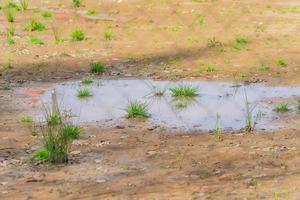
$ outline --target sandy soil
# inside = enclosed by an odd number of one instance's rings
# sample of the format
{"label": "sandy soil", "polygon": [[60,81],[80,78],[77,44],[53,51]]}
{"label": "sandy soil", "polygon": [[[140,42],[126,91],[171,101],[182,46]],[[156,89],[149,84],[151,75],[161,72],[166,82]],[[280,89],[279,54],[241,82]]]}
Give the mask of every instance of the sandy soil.
{"label": "sandy soil", "polygon": [[[85,0],[83,6],[77,9],[73,8],[67,0],[53,1],[45,1],[31,0],[30,8],[48,9],[53,11],[53,19],[44,19],[33,9],[23,12],[18,12],[14,24],[16,31],[16,45],[7,45],[5,31],[8,24],[3,15],[0,15],[0,83],[10,83],[16,87],[25,82],[33,81],[50,82],[80,78],[88,73],[90,61],[106,61],[109,70],[102,76],[115,78],[128,77],[162,79],[196,79],[233,80],[254,82],[266,81],[270,84],[299,84],[299,22],[300,10],[298,0],[246,0],[242,1],[226,0],[172,0],[156,1],[142,0],[104,1]],[[32,127],[19,123],[19,117],[23,110],[12,100],[17,98],[13,90],[0,90],[0,199],[173,199],[300,199],[300,193],[300,142],[298,121],[290,121],[292,128],[270,132],[264,132],[225,134],[220,142],[210,133],[198,133],[174,132],[159,127],[153,130],[140,123],[128,127],[104,128],[95,126],[85,126],[82,136],[72,144],[71,163],[62,166],[42,165],[35,166],[27,160],[29,154],[40,145],[39,137],[32,134]],[[23,27],[32,17],[46,23],[47,29],[42,32],[26,32]],[[80,28],[86,32],[87,40],[79,42],[70,41],[70,32],[76,28]],[[102,20],[92,20],[77,13],[94,8]],[[248,44],[240,50],[235,49],[235,41],[239,35],[248,38]],[[44,42],[44,46],[28,44],[27,37],[31,35],[39,36]],[[66,40],[61,44],[55,44],[51,26],[59,30],[61,38]],[[114,34],[112,40],[104,41],[103,32],[108,29]],[[212,47],[208,41],[214,38],[223,46]],[[275,63],[280,58],[285,60],[286,66],[279,66]],[[216,72],[205,71],[210,66],[215,66]],[[204,23],[199,23],[199,16],[204,16]]]}

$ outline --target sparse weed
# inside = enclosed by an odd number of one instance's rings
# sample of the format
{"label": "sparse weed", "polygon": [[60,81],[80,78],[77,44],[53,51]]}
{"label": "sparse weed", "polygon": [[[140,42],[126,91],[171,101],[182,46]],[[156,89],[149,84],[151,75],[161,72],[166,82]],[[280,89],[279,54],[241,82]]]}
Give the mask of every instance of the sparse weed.
{"label": "sparse weed", "polygon": [[75,30],[71,33],[71,37],[72,41],[81,41],[86,39],[86,37],[84,33],[81,29],[77,29]]}
{"label": "sparse weed", "polygon": [[215,72],[216,71],[216,67],[211,65],[212,66],[208,66],[206,70],[208,72]]}
{"label": "sparse weed", "polygon": [[99,74],[104,73],[106,68],[104,63],[100,62],[92,62],[90,65],[90,73],[97,74]]}
{"label": "sparse weed", "polygon": [[205,22],[205,16],[202,14],[196,14],[196,18],[197,22],[198,23],[200,27],[204,26]]}
{"label": "sparse weed", "polygon": [[11,89],[11,85],[8,83],[0,83],[0,90],[10,90]]}
{"label": "sparse weed", "polygon": [[13,9],[17,10],[15,11],[20,11],[21,10],[19,6],[16,2],[9,0],[7,3],[6,8]]}
{"label": "sparse weed", "polygon": [[259,67],[259,71],[266,72],[266,71],[270,71],[272,69],[267,65],[263,64]]}
{"label": "sparse weed", "polygon": [[89,14],[87,15],[94,15],[98,12],[96,10],[92,9],[90,11],[89,9],[87,13]]}
{"label": "sparse weed", "polygon": [[20,6],[21,7],[23,11],[27,10],[29,6],[29,0],[19,0]]}
{"label": "sparse weed", "polygon": [[73,139],[78,139],[80,134],[80,132],[81,132],[79,127],[72,124],[65,124],[60,127],[62,128],[60,128],[63,133],[63,134],[67,135],[68,138]]}
{"label": "sparse weed", "polygon": [[15,44],[15,41],[13,37],[15,33],[15,29],[14,26],[11,26],[7,28],[6,31],[6,39],[8,44],[11,45]]}
{"label": "sparse weed", "polygon": [[188,102],[183,100],[176,100],[172,102],[173,106],[178,109],[182,109],[187,107],[188,106]]}
{"label": "sparse weed", "polygon": [[198,92],[197,94],[198,88],[194,87],[190,85],[179,85],[177,86],[169,89],[171,92],[173,97],[193,97],[198,96]]}
{"label": "sparse weed", "polygon": [[15,10],[11,8],[7,8],[4,10],[4,14],[8,22],[13,23],[15,20]]}
{"label": "sparse weed", "polygon": [[35,45],[43,45],[44,43],[41,39],[35,36],[29,36],[28,39],[28,43]]}
{"label": "sparse weed", "polygon": [[246,185],[254,187],[257,187],[258,183],[257,179],[253,178],[246,180],[245,183]]}
{"label": "sparse weed", "polygon": [[73,6],[78,8],[79,7],[82,5],[82,0],[72,0],[72,4]]}
{"label": "sparse weed", "polygon": [[41,14],[43,18],[48,19],[52,18],[52,12],[50,11],[43,11]]}
{"label": "sparse weed", "polygon": [[82,84],[87,85],[91,84],[95,81],[93,79],[89,77],[86,77],[82,79],[81,82]]}
{"label": "sparse weed", "polygon": [[52,30],[53,36],[56,44],[58,44],[62,42],[63,41],[60,37],[60,35],[59,30],[55,27],[53,25]]}
{"label": "sparse weed", "polygon": [[282,113],[290,111],[289,106],[288,108],[288,103],[283,102],[283,103],[278,104],[275,108],[276,113],[277,112],[281,112]]}
{"label": "sparse weed", "polygon": [[297,108],[299,112],[300,110],[300,100],[298,100],[297,103]]}
{"label": "sparse weed", "polygon": [[105,30],[103,34],[104,39],[107,40],[112,40],[113,34],[112,36],[112,31],[108,29],[109,30]]}
{"label": "sparse weed", "polygon": [[60,114],[61,113],[55,113],[57,114],[53,113],[49,113],[51,114],[48,114],[46,120],[47,120],[47,124],[51,126],[53,126],[57,125],[62,124],[62,118]]}
{"label": "sparse weed", "polygon": [[237,51],[239,51],[245,48],[248,43],[249,42],[247,38],[242,36],[240,36],[235,39],[235,43],[232,47],[232,50]]}
{"label": "sparse weed", "polygon": [[153,88],[152,94],[153,92],[154,96],[160,97],[163,96],[166,90],[167,89],[163,89],[155,86]]}
{"label": "sparse weed", "polygon": [[22,116],[20,120],[22,123],[29,124],[33,123],[33,118],[30,116],[24,116],[23,117]]}
{"label": "sparse weed", "polygon": [[279,58],[276,62],[278,66],[282,66],[283,67],[287,65],[285,60],[283,58]]}
{"label": "sparse weed", "polygon": [[128,103],[125,110],[127,113],[126,118],[131,118],[140,117],[149,118],[150,116],[150,114],[148,112],[148,106],[144,103],[142,103],[138,101],[132,101]]}
{"label": "sparse weed", "polygon": [[87,98],[92,96],[92,92],[88,89],[86,88],[82,88],[84,89],[78,89],[77,92],[77,97],[82,98]]}
{"label": "sparse weed", "polygon": [[221,140],[222,134],[222,130],[220,126],[220,116],[218,113],[217,116],[214,132],[215,137],[217,140]]}
{"label": "sparse weed", "polygon": [[32,20],[26,24],[25,29],[27,31],[33,32],[34,31],[38,31],[40,32],[45,30],[46,28],[44,24],[43,23],[36,20]]}

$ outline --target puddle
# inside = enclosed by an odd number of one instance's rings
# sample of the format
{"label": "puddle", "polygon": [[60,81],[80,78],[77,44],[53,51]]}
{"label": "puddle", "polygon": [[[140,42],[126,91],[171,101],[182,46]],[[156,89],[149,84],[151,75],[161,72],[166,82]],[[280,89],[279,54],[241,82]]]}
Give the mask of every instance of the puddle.
{"label": "puddle", "polygon": [[[80,123],[101,123],[103,126],[108,121],[116,122],[133,123],[123,117],[127,114],[124,109],[129,101],[134,100],[145,102],[148,106],[151,117],[145,121],[145,124],[152,124],[172,128],[180,128],[190,130],[212,130],[215,128],[218,114],[220,116],[219,120],[220,128],[228,130],[235,130],[244,128],[246,116],[246,107],[245,92],[252,112],[253,121],[256,121],[256,128],[261,129],[272,129],[280,127],[280,123],[277,123],[279,114],[273,111],[275,104],[270,102],[276,99],[292,98],[300,95],[300,87],[271,87],[263,84],[237,85],[230,83],[204,81],[178,82],[143,80],[101,80],[100,84],[96,83],[87,86],[83,86],[80,82],[69,82],[58,84],[43,86],[36,86],[38,83],[31,85],[31,91],[43,90],[38,95],[39,102],[42,102],[47,105],[51,103],[51,90],[56,89],[59,103],[62,110],[70,110],[74,116],[73,121]],[[168,89],[181,84],[188,84],[198,88],[199,96],[186,101],[172,97],[171,93]],[[92,97],[85,99],[78,99],[77,94],[78,88],[86,88],[90,89],[93,95]],[[153,87],[165,89],[164,95],[160,97],[154,95],[154,91]],[[37,118],[41,116],[41,108],[35,107],[36,113],[40,112]],[[296,104],[290,104],[290,108],[296,109]],[[33,93],[29,93],[28,96],[32,96],[36,100]],[[25,94],[26,89],[20,89]]]}

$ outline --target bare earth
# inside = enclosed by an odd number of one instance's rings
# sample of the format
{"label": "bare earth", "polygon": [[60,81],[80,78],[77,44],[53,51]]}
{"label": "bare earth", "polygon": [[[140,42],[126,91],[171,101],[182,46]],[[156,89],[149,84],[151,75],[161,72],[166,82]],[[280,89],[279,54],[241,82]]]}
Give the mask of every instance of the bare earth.
{"label": "bare earth", "polygon": [[[150,199],[300,199],[300,154],[299,117],[289,118],[290,128],[273,131],[255,131],[249,134],[243,132],[225,133],[219,142],[211,133],[173,131],[159,127],[147,127],[141,122],[132,123],[132,126],[104,128],[97,124],[86,126],[79,140],[73,142],[70,163],[61,166],[45,165],[34,165],[28,161],[28,155],[41,144],[38,136],[33,136],[31,126],[20,123],[20,116],[23,110],[14,100],[19,97],[14,93],[14,87],[19,87],[30,81],[43,82],[55,82],[80,78],[88,74],[90,61],[104,61],[109,66],[103,77],[118,78],[128,77],[170,80],[188,79],[242,81],[251,82],[265,81],[272,85],[300,84],[299,32],[300,5],[298,0],[169,0],[160,1],[148,0],[99,1],[86,0],[80,8],[74,9],[68,0],[43,1],[31,0],[30,10],[18,12],[14,24],[16,31],[16,45],[8,45],[6,41],[5,30],[9,25],[1,11],[0,20],[0,84],[11,83],[13,90],[0,90],[0,199]],[[25,23],[34,18],[46,23],[46,30],[42,32],[28,32],[24,30]],[[80,28],[86,33],[87,39],[80,42],[70,41],[70,33],[76,28]],[[32,8],[51,10],[53,14],[53,19],[45,19]],[[26,38],[31,35],[39,36],[45,45],[33,45],[28,43]],[[248,41],[246,46],[237,50],[235,39],[240,36],[246,37]],[[64,43],[55,44],[51,27],[57,28]],[[97,20],[79,13],[95,8]],[[107,28],[113,32],[112,40],[106,41],[103,37],[103,33]],[[277,63],[277,59],[284,59],[286,65],[280,67]],[[207,68],[214,66],[215,72],[207,72]],[[211,46],[213,40],[222,46]],[[199,22],[199,14],[204,17],[204,22]]]}

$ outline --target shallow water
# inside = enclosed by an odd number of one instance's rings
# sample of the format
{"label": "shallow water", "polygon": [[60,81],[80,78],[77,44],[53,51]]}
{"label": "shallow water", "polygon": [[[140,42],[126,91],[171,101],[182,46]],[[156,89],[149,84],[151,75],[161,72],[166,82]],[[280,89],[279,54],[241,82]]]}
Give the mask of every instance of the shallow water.
{"label": "shallow water", "polygon": [[[70,110],[74,116],[74,121],[81,123],[91,122],[104,123],[109,120],[116,121],[129,121],[123,117],[127,114],[124,109],[129,101],[136,100],[147,103],[151,117],[144,122],[167,127],[188,129],[189,130],[211,130],[216,127],[217,115],[221,116],[219,121],[221,129],[234,130],[244,128],[246,117],[246,94],[251,109],[253,121],[256,121],[256,128],[261,129],[272,129],[281,126],[275,122],[278,114],[273,111],[274,105],[269,102],[273,98],[288,98],[296,96],[300,96],[300,87],[272,87],[261,84],[237,85],[230,83],[205,81],[177,82],[142,80],[103,80],[84,87],[80,82],[70,82],[42,87],[35,87],[41,89],[46,89],[45,93],[40,95],[41,101],[46,104],[51,104],[51,90],[56,89],[58,99],[61,110]],[[198,88],[199,97],[183,102],[173,97],[168,89],[181,84],[188,84]],[[78,99],[77,94],[78,88],[89,88],[92,92],[93,96],[86,99]],[[155,96],[153,92],[155,88],[165,89],[165,94],[161,97]],[[182,105],[187,106],[182,108],[178,108],[178,101]]]}

